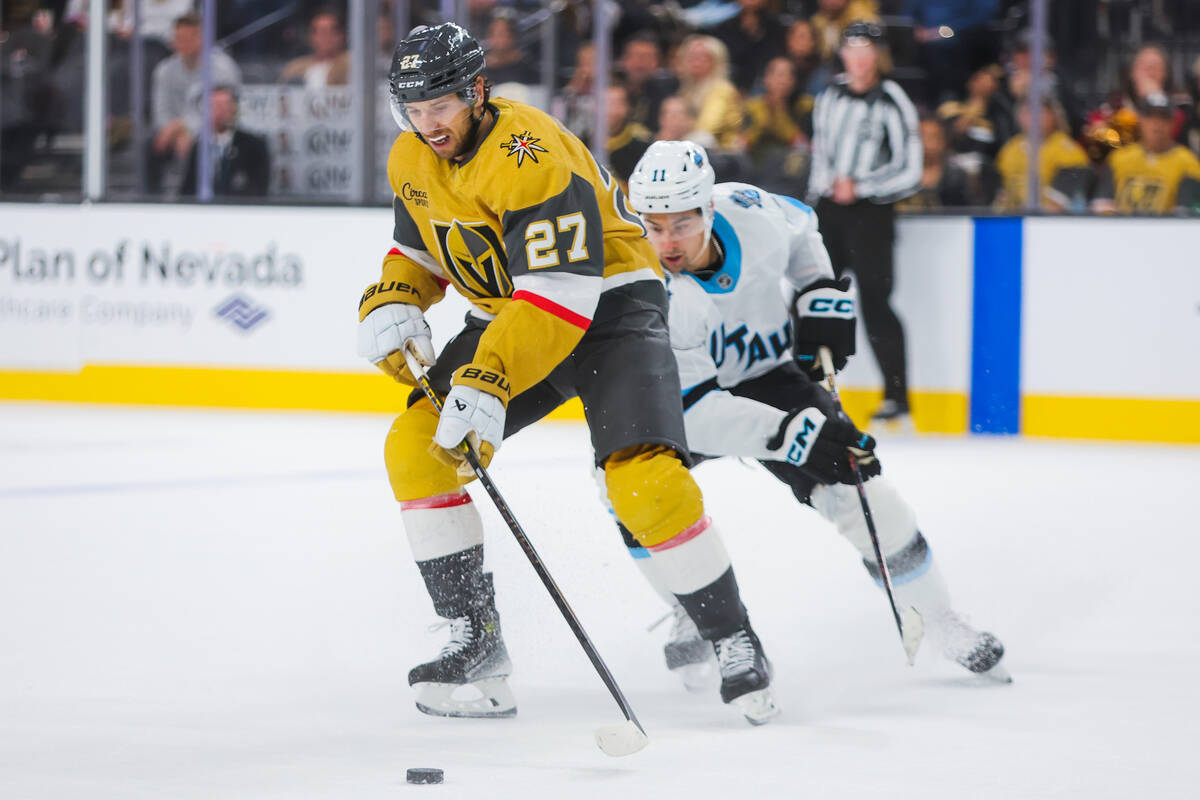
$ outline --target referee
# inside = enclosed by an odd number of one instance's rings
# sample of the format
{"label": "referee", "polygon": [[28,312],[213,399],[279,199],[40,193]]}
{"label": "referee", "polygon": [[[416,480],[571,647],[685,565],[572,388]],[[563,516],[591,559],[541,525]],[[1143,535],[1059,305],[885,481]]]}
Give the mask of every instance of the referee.
{"label": "referee", "polygon": [[821,231],[837,277],[852,270],[858,284],[863,322],[884,379],[884,400],[871,419],[895,427],[910,427],[904,331],[888,300],[893,287],[893,250],[895,235],[895,202],[917,192],[922,175],[923,156],[918,119],[911,101],[899,85],[882,77],[880,43],[883,34],[878,24],[858,20],[845,27],[840,54],[846,72],[818,96],[814,110],[813,152],[808,194],[815,202]]}

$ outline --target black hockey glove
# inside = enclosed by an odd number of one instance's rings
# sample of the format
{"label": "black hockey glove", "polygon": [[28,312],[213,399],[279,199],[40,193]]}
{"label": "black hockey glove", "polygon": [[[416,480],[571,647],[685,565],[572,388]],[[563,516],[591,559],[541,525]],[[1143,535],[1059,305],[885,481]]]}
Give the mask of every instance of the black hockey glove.
{"label": "black hockey glove", "polygon": [[847,455],[854,454],[864,480],[880,473],[880,466],[873,452],[876,442],[870,435],[862,433],[848,420],[827,417],[816,407],[791,410],[783,419],[777,432],[767,444],[767,448],[776,456],[772,459],[799,466],[824,484],[855,484],[855,476]]}
{"label": "black hockey glove", "polygon": [[795,293],[790,306],[790,313],[793,332],[793,351],[796,362],[814,380],[818,381],[824,378],[818,354],[819,348],[823,346],[830,348],[835,370],[841,371],[849,356],[855,353],[856,309],[857,298],[851,289],[849,278],[835,279],[823,278],[812,283],[802,291]]}

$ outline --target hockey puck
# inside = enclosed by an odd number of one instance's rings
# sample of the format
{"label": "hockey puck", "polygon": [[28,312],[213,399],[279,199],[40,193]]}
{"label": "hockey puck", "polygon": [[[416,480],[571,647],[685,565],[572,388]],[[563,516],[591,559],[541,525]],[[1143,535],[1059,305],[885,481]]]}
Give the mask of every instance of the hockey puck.
{"label": "hockey puck", "polygon": [[443,770],[434,768],[407,768],[406,779],[409,784],[441,784],[443,781]]}

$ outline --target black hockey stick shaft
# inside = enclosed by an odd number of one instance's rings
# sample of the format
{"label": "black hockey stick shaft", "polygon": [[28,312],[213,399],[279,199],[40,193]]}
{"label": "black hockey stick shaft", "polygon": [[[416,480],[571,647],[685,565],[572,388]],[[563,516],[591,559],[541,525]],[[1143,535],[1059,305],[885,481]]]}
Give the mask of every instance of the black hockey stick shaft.
{"label": "black hockey stick shaft", "polygon": [[[555,603],[603,682],[627,720],[631,722],[644,734],[644,729],[609,669],[538,554],[532,543],[482,464],[470,443],[464,440],[458,448],[483,486]],[[418,384],[435,409],[440,413],[442,409],[442,401],[412,351],[406,351],[406,360],[413,375]]]}
{"label": "black hockey stick shaft", "polygon": [[[890,573],[882,553],[877,532],[866,494],[860,469],[853,453],[847,453],[848,459],[854,473],[857,492],[876,560],[879,567],[885,589],[896,625],[903,643],[905,641],[904,630],[899,611],[895,600]],[[819,353],[822,367],[832,399],[839,414],[845,415],[835,380],[831,353],[827,347],[821,347]]]}

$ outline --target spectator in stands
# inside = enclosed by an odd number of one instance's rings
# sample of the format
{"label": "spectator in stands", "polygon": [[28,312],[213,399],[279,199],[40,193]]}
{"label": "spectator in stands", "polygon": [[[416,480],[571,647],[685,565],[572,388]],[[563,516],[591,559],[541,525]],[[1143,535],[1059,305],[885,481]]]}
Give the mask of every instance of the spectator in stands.
{"label": "spectator in stands", "polygon": [[738,0],[739,10],[737,14],[716,27],[712,33],[726,45],[732,69],[731,78],[738,89],[745,93],[751,92],[762,77],[767,63],[785,51],[785,38],[784,27],[778,16],[768,7],[768,0]]}
{"label": "spectator in stands", "polygon": [[[1043,40],[1044,60],[1043,69],[1044,93],[1054,94],[1063,112],[1068,133],[1074,138],[1078,138],[1084,130],[1084,107],[1073,91],[1070,80],[1060,70],[1057,61],[1054,42],[1047,35]],[[1027,29],[1019,33],[1007,65],[1007,79],[1006,93],[1011,105],[1016,108],[1016,97],[1024,96],[1031,80],[1033,32]]]}
{"label": "spectator in stands", "polygon": [[851,21],[864,20],[878,22],[879,18],[877,0],[818,0],[818,11],[810,18],[816,33],[822,58],[826,60],[832,60],[841,46],[842,32]]}
{"label": "spectator in stands", "polygon": [[[1054,188],[1055,181],[1060,172],[1066,169],[1088,169],[1089,163],[1083,148],[1067,135],[1063,110],[1053,95],[1043,95],[1042,109],[1039,121],[1041,128],[1041,144],[1038,155],[1038,171],[1041,190],[1040,207],[1046,210],[1059,211],[1066,209],[1063,190]],[[1002,147],[998,155],[996,164],[1001,180],[1001,190],[996,202],[997,208],[1004,211],[1021,211],[1027,206],[1028,161],[1029,157],[1028,138],[1031,122],[1028,103],[1021,103],[1018,109],[1018,118],[1021,132]]]}
{"label": "spectator in stands", "polygon": [[279,83],[301,85],[311,89],[345,85],[349,83],[350,64],[345,42],[345,31],[339,14],[331,9],[325,8],[319,10],[311,17],[308,28],[308,40],[311,54],[294,59],[286,64],[279,77]]}
{"label": "spectator in stands", "polygon": [[1140,141],[1119,149],[1111,155],[1102,171],[1092,210],[1098,213],[1143,214],[1169,214],[1181,207],[1192,208],[1200,204],[1200,160],[1185,147],[1176,143],[1171,134],[1176,108],[1166,94],[1150,94],[1143,99],[1139,112]]}
{"label": "spectator in stands", "polygon": [[50,99],[50,85],[47,79],[51,60],[51,40],[35,22],[33,8],[28,15],[8,14],[0,31],[0,191],[12,191],[19,188],[18,182],[22,172],[33,156],[36,138],[45,126]]}
{"label": "spectator in stands", "polygon": [[971,205],[987,205],[992,202],[998,189],[998,177],[995,167],[995,159],[1002,145],[1018,132],[1015,113],[1006,94],[1001,89],[1002,68],[995,63],[978,69],[967,81],[965,100],[944,102],[937,110],[937,115],[944,125],[948,138],[949,157],[954,164],[966,173],[970,188]]}
{"label": "spectator in stands", "polygon": [[924,154],[922,177],[917,193],[899,202],[897,206],[900,211],[930,210],[948,207],[958,207],[981,204],[972,198],[971,185],[967,173],[949,159],[946,131],[940,121],[933,117],[921,117],[920,130]]}
{"label": "spectator in stands", "polygon": [[570,79],[552,102],[551,113],[585,143],[590,143],[593,129],[595,115],[594,110],[593,87],[595,63],[594,45],[590,43],[580,46],[576,52],[575,65]]}
{"label": "spectator in stands", "polygon": [[170,55],[175,20],[193,11],[195,6],[194,0],[127,0],[115,5],[121,8],[113,12],[111,17],[116,24],[119,37],[127,40],[133,35],[134,17],[134,3],[140,3],[140,28],[143,39],[146,60],[157,63]]}
{"label": "spectator in stands", "polygon": [[989,161],[995,158],[1001,146],[1016,133],[1016,123],[1013,109],[1006,95],[1000,91],[1000,80],[1004,70],[992,63],[974,72],[966,83],[966,98],[961,101],[948,101],[938,107],[937,112],[940,119],[949,126],[949,148],[957,154],[976,153]]}
{"label": "spectator in stands", "polygon": [[488,76],[493,84],[514,83],[533,85],[539,83],[539,73],[532,60],[518,45],[518,35],[514,19],[509,14],[497,14],[488,25],[485,44]]}
{"label": "spectator in stands", "polygon": [[697,128],[695,116],[686,100],[679,96],[672,96],[664,100],[660,106],[660,112],[655,141],[691,141],[707,148],[716,148],[716,143],[711,133]]}
{"label": "spectator in stands", "polygon": [[785,57],[778,57],[768,62],[763,79],[764,92],[746,101],[746,125],[742,135],[745,149],[756,174],[755,183],[769,190],[797,196],[803,193],[807,175],[813,97],[795,94],[795,76],[791,61]]}
{"label": "spectator in stands", "polygon": [[662,55],[658,39],[652,31],[638,31],[627,40],[620,58],[619,67],[628,91],[630,107],[630,120],[639,124],[650,130],[657,128],[660,105],[664,99],[674,94],[679,89],[679,82],[671,72],[662,66]]}
{"label": "spectator in stands", "polygon": [[[212,122],[212,187],[214,197],[264,197],[268,193],[270,162],[266,139],[237,127],[238,100],[236,90],[230,86],[218,86],[213,89],[211,96]],[[197,192],[199,141],[191,147],[180,192],[182,196],[195,197]]]}
{"label": "spectator in stands", "polygon": [[798,19],[789,26],[785,39],[786,54],[793,66],[796,83],[795,93],[799,95],[806,94],[815,98],[829,83],[833,75],[833,70],[830,62],[822,58],[813,23],[805,19]]}
{"label": "spectator in stands", "polygon": [[[173,162],[182,162],[190,151],[194,137],[202,125],[201,101],[202,91],[201,58],[202,40],[200,18],[192,13],[176,19],[172,43],[174,54],[156,67],[152,80],[152,112],[154,132],[150,142],[147,175],[149,191],[161,193],[164,169]],[[219,50],[214,50],[211,55],[213,84],[236,86],[241,82],[240,70],[231,58]]]}
{"label": "spectator in stands", "polygon": [[607,144],[608,164],[620,182],[623,189],[627,188],[628,179],[633,169],[654,139],[644,126],[632,120],[628,91],[625,85],[617,81],[610,84],[607,94],[608,139]]}
{"label": "spectator in stands", "polygon": [[720,149],[736,149],[743,120],[741,98],[737,88],[728,79],[728,54],[723,43],[713,36],[693,35],[685,39],[680,47],[677,72],[681,85],[680,95],[686,100],[696,119],[696,129],[709,132]]}

